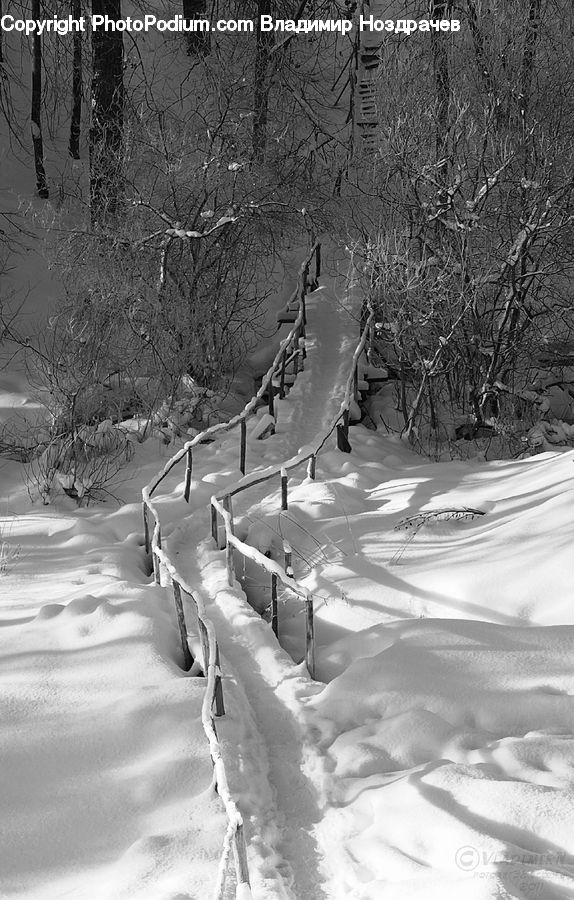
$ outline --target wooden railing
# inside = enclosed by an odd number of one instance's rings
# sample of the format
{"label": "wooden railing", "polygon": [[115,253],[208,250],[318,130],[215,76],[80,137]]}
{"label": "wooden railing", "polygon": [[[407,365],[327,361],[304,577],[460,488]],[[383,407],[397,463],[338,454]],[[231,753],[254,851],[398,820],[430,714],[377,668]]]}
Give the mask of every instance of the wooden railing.
{"label": "wooden railing", "polygon": [[[315,632],[312,594],[294,579],[291,561],[291,548],[284,542],[284,566],[269,559],[257,550],[238,539],[234,532],[232,501],[236,495],[279,477],[281,488],[281,509],[288,509],[288,474],[306,464],[308,476],[314,480],[318,456],[335,429],[339,448],[349,453],[349,425],[351,405],[357,396],[359,383],[359,360],[372,336],[373,314],[364,319],[361,335],[353,356],[340,408],[323,434],[318,435],[310,445],[282,464],[245,476],[247,449],[247,420],[257,412],[265,395],[270,415],[275,416],[276,382],[279,399],[285,395],[287,367],[293,364],[295,376],[305,357],[306,298],[311,267],[315,262],[313,284],[319,279],[321,267],[321,245],[316,241],[299,270],[297,286],[288,304],[297,303],[296,318],[287,336],[282,342],[271,366],[262,380],[261,388],[240,413],[227,422],[212,426],[190,441],[166,463],[163,469],[142,492],[145,548],[157,584],[162,583],[162,574],[171,581],[185,667],[189,669],[192,663],[183,600],[184,594],[196,610],[203,669],[207,682],[202,711],[202,720],[213,760],[216,786],[225,808],[228,820],[215,897],[219,900],[223,897],[229,855],[233,853],[238,891],[245,898],[250,896],[249,879],[243,819],[230,794],[214,719],[225,712],[216,632],[201,600],[180,575],[163,547],[160,517],[152,497],[159,486],[177,465],[185,461],[184,499],[189,503],[192,481],[193,456],[201,444],[234,430],[239,429],[239,467],[243,477],[235,486],[211,498],[211,530],[214,541],[220,549],[226,549],[227,580],[232,587],[235,582],[234,551],[255,562],[270,576],[272,605],[271,626],[278,635],[277,595],[279,583],[304,601],[306,613],[306,663],[310,676],[315,677]],[[224,524],[220,542],[220,519]]]}
{"label": "wooden railing", "polygon": [[[320,243],[316,242],[299,270],[297,287],[289,301],[288,306],[295,302],[298,304],[297,316],[289,333],[282,342],[271,366],[263,378],[260,389],[251,399],[242,411],[227,422],[217,424],[203,431],[190,441],[167,462],[163,469],[143,491],[144,504],[149,505],[149,501],[159,485],[176,466],[185,458],[186,462],[186,475],[184,491],[185,500],[189,499],[194,450],[199,445],[234,429],[240,426],[240,470],[245,474],[246,438],[245,430],[241,427],[258,409],[265,394],[269,395],[267,401],[270,414],[274,415],[276,394],[274,380],[279,379],[279,397],[284,393],[286,367],[300,357],[305,358],[304,342],[306,321],[306,297],[309,286],[309,275],[311,263],[315,259],[315,273],[313,284],[317,283],[321,270]],[[145,548],[149,551],[148,543]]]}
{"label": "wooden railing", "polygon": [[218,644],[213,624],[206,614],[202,601],[178,573],[168,556],[161,548],[157,548],[155,554],[171,580],[184,652],[184,659],[191,665],[182,600],[182,595],[186,594],[195,607],[202,652],[202,668],[207,681],[202,707],[202,724],[209,743],[210,753],[214,768],[214,781],[227,815],[228,822],[218,874],[215,896],[216,900],[223,900],[229,853],[233,852],[237,884],[250,886],[243,819],[230,793],[221,749],[214,721],[214,706],[216,716],[221,716],[225,713],[220,669]]}
{"label": "wooden railing", "polygon": [[297,286],[288,304],[298,303],[296,318],[287,336],[282,342],[271,366],[264,377],[260,388],[241,413],[227,422],[214,425],[198,435],[170,459],[159,474],[142,490],[144,534],[146,555],[152,566],[155,583],[162,584],[162,572],[171,580],[185,668],[189,669],[192,662],[188,644],[183,595],[187,596],[195,608],[202,651],[202,666],[207,682],[202,711],[202,722],[209,744],[214,768],[215,784],[227,814],[228,823],[219,871],[215,899],[220,900],[224,894],[228,857],[233,853],[238,890],[245,899],[249,896],[249,877],[243,819],[229,791],[221,749],[217,736],[214,718],[225,713],[219,659],[219,648],[214,626],[205,611],[203,604],[179,574],[162,546],[161,521],[152,497],[157,488],[177,465],[185,459],[184,500],[190,500],[193,454],[202,443],[239,428],[239,463],[241,472],[245,474],[247,442],[246,422],[258,409],[266,393],[269,412],[275,414],[275,380],[279,381],[278,395],[284,397],[287,367],[293,363],[298,370],[300,361],[305,355],[306,296],[309,288],[310,269],[314,260],[315,269],[312,281],[316,284],[321,272],[321,245],[316,241],[299,269]]}
{"label": "wooden railing", "polygon": [[[233,586],[235,580],[234,549],[244,557],[256,563],[271,577],[271,622],[275,635],[279,635],[277,604],[277,582],[304,601],[306,617],[305,659],[310,676],[315,678],[315,637],[313,595],[303,586],[298,584],[293,576],[291,547],[284,541],[283,547],[285,565],[281,566],[253,547],[238,539],[234,533],[233,508],[233,498],[243,492],[274,479],[280,479],[282,512],[288,510],[288,473],[294,471],[307,464],[307,476],[314,481],[316,474],[317,457],[336,428],[338,447],[348,453],[352,449],[349,440],[349,423],[351,403],[357,396],[359,380],[359,360],[372,334],[373,313],[369,312],[352,360],[340,408],[323,434],[317,436],[309,446],[287,461],[245,477],[233,488],[213,497],[211,501],[211,526],[213,539],[219,549],[226,549],[227,576],[229,585]],[[219,542],[219,518],[224,523],[224,542]]]}

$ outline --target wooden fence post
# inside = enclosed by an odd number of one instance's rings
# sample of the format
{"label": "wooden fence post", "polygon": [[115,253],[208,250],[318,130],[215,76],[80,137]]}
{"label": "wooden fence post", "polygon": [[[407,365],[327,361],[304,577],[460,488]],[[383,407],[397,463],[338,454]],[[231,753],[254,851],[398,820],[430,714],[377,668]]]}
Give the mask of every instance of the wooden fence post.
{"label": "wooden fence post", "polygon": [[305,600],[306,612],[306,663],[309,674],[311,678],[315,679],[315,644],[314,621],[313,600],[311,596],[307,595]]}
{"label": "wooden fence post", "polygon": [[287,576],[293,578],[294,576],[292,564],[292,551],[290,546],[288,542],[284,541],[283,543],[284,555],[284,568]]}
{"label": "wooden fence post", "polygon": [[235,581],[235,573],[233,555],[233,546],[229,538],[226,543],[226,561],[227,575],[228,585],[233,588]]}
{"label": "wooden fence post", "polygon": [[343,415],[343,424],[337,424],[337,446],[339,450],[346,453],[350,453],[352,449],[348,438],[349,430],[349,410],[345,408]]}
{"label": "wooden fence post", "polygon": [[271,627],[276,637],[278,637],[278,606],[277,599],[278,589],[277,591],[278,583],[278,577],[276,573],[272,573],[271,578]]}
{"label": "wooden fence post", "polygon": [[[226,559],[228,583],[230,587],[233,587],[235,582],[235,575],[233,555],[233,545],[226,534]],[[230,530],[232,536],[234,533],[234,528],[231,496],[229,494],[224,497],[224,507],[228,513],[230,518]]]}
{"label": "wooden fence post", "polygon": [[178,624],[183,653],[184,659],[184,670],[188,672],[193,663],[193,659],[189,649],[183,604],[182,599],[181,587],[177,581],[173,581],[172,584]]}
{"label": "wooden fence post", "polygon": [[243,823],[237,825],[233,842],[233,851],[236,874],[236,880],[238,885],[250,885],[244,828]]}
{"label": "wooden fence post", "polygon": [[201,645],[202,649],[203,663],[202,667],[204,676],[206,678],[208,677],[209,655],[209,637],[206,626],[202,619],[198,616],[198,626]]}
{"label": "wooden fence post", "polygon": [[217,510],[214,503],[211,501],[211,530],[212,538],[217,548],[219,549],[218,534],[218,515]]}
{"label": "wooden fence post", "polygon": [[189,502],[191,485],[192,475],[192,450],[189,446],[186,456],[187,456],[186,465],[185,481],[184,498],[186,502]]}
{"label": "wooden fence post", "polygon": [[231,534],[234,534],[234,525],[233,512],[232,499],[230,494],[226,494],[223,500],[223,505],[225,509],[229,515],[230,523],[230,528]]}
{"label": "wooden fence post", "polygon": [[280,377],[279,394],[279,398],[282,399],[285,397],[285,382],[286,366],[287,348],[286,346],[282,353],[281,370]]}
{"label": "wooden fence post", "polygon": [[144,500],[143,507],[144,538],[145,546],[146,557],[150,555],[150,544],[149,527],[147,513],[148,509],[147,504]]}
{"label": "wooden fence post", "polygon": [[[157,585],[161,585],[161,573],[159,557],[152,547],[153,558],[154,580]],[[157,547],[161,550],[161,531],[158,525],[157,534]]]}
{"label": "wooden fence post", "polygon": [[223,697],[223,690],[221,678],[219,647],[216,642],[215,657],[216,672],[215,677],[215,715],[218,717],[225,715],[225,711]]}
{"label": "wooden fence post", "polygon": [[240,471],[242,475],[245,475],[246,465],[246,446],[247,430],[247,426],[245,418],[241,419],[240,456]]}
{"label": "wooden fence post", "polygon": [[316,462],[317,458],[314,454],[310,459],[308,463],[307,472],[308,476],[311,480],[315,480],[316,474]]}
{"label": "wooden fence post", "polygon": [[281,470],[281,510],[285,512],[288,508],[288,476],[286,471],[283,467]]}
{"label": "wooden fence post", "polygon": [[273,378],[271,377],[269,381],[268,388],[268,411],[271,416],[275,417],[274,398],[274,391]]}

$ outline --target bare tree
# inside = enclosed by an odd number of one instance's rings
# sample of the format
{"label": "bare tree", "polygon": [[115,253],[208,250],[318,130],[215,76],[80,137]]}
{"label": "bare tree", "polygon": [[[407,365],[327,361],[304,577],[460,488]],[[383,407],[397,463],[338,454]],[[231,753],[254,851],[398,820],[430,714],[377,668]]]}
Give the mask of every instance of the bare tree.
{"label": "bare tree", "polygon": [[[574,331],[574,318],[569,297],[574,266],[571,251],[574,217],[574,133],[571,97],[573,59],[556,10],[541,18],[541,5],[533,0],[521,16],[482,20],[473,1],[466,5],[469,27],[466,33],[448,45],[411,44],[409,81],[402,76],[406,64],[400,45],[389,49],[389,66],[381,68],[381,88],[387,100],[380,138],[380,198],[387,229],[367,249],[374,296],[379,309],[385,345],[400,373],[400,400],[407,432],[413,440],[424,424],[432,430],[466,420],[477,430],[486,425],[501,430],[509,421],[518,432],[540,414],[535,387],[539,382],[539,346],[567,338]],[[448,19],[448,9],[434,5],[434,16]],[[432,96],[426,77],[431,66],[434,76]],[[417,111],[406,119],[404,108]]]}
{"label": "bare tree", "polygon": [[269,97],[269,54],[273,41],[272,33],[262,30],[260,26],[262,16],[267,16],[271,14],[272,6],[271,0],[258,0],[257,8],[256,51],[253,77],[254,78],[253,115],[253,159],[259,163],[263,161],[267,142],[267,132]]}
{"label": "bare tree", "polygon": [[[31,106],[31,126],[34,155],[34,163],[36,178],[36,187],[39,196],[44,199],[49,198],[49,193],[44,165],[44,156],[41,117],[42,95],[42,36],[34,30],[32,42],[32,83]],[[37,20],[41,18],[40,0],[32,0],[32,17]]]}
{"label": "bare tree", "polygon": [[[186,36],[187,50],[188,55],[205,54],[209,52],[210,46],[210,37],[209,32],[201,30],[193,31],[189,32]],[[189,23],[195,20],[204,19],[207,13],[207,4],[206,0],[183,0],[183,12],[184,20]]]}
{"label": "bare tree", "polygon": [[[105,30],[99,28],[92,33],[92,116],[90,132],[90,206],[93,225],[100,225],[108,218],[112,218],[117,214],[122,190],[121,174],[123,150],[124,90],[123,75],[123,37],[121,31]],[[106,15],[115,20],[121,19],[121,0],[92,0],[92,14],[97,15]]]}
{"label": "bare tree", "polygon": [[[74,31],[72,36],[73,46],[72,79],[72,107],[69,142],[69,155],[74,159],[80,159],[80,144],[83,80],[82,61],[82,34],[78,31]],[[78,19],[81,15],[81,0],[71,0],[71,14],[74,19]]]}

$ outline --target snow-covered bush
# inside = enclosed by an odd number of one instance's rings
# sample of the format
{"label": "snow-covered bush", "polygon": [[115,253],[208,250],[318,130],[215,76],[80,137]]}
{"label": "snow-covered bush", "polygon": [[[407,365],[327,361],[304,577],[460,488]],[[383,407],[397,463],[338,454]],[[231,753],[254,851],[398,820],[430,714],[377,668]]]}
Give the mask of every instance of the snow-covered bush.
{"label": "snow-covered bush", "polygon": [[6,524],[2,523],[0,526],[0,575],[4,575],[8,572],[10,565],[20,554],[20,546],[13,543],[11,539],[11,527],[10,523]]}
{"label": "snow-covered bush", "polygon": [[36,489],[45,504],[50,503],[50,498],[58,488],[81,504],[96,499],[102,499],[108,495],[121,467],[133,457],[133,446],[131,435],[113,424],[109,419],[93,426],[83,425],[74,433],[55,434],[38,446],[36,454],[30,461],[27,472],[31,493]]}

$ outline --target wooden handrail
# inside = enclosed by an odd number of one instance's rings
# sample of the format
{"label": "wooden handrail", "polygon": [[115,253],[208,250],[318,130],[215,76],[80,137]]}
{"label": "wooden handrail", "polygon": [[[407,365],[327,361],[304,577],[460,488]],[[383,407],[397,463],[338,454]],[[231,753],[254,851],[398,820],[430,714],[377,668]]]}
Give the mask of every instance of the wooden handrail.
{"label": "wooden handrail", "polygon": [[[215,900],[222,900],[225,887],[225,877],[230,849],[233,853],[237,884],[248,888],[250,884],[243,819],[229,791],[221,748],[215,727],[214,716],[224,715],[223,691],[219,660],[219,650],[214,625],[206,614],[203,604],[179,574],[162,545],[161,524],[158,512],[151,497],[164,479],[182,459],[186,460],[184,497],[187,502],[191,495],[193,449],[203,441],[229,431],[240,424],[241,441],[240,452],[240,470],[245,471],[246,421],[255,411],[267,389],[271,398],[273,391],[273,380],[281,363],[282,384],[285,380],[285,367],[293,359],[298,360],[301,351],[299,345],[304,332],[306,316],[305,301],[309,268],[315,255],[316,279],[320,272],[320,244],[316,241],[300,267],[297,286],[290,301],[297,300],[299,305],[298,315],[287,337],[281,342],[273,363],[264,377],[259,391],[247,404],[242,412],[226,423],[219,423],[205,430],[190,441],[167,462],[163,469],[142,491],[144,536],[146,554],[151,561],[155,583],[161,584],[162,570],[168,574],[172,584],[185,668],[189,668],[191,657],[187,643],[187,633],[182,595],[186,594],[195,605],[202,649],[204,673],[207,681],[202,707],[202,723],[209,745],[214,768],[215,783],[227,814],[228,822],[218,874]],[[231,495],[227,495],[227,509],[221,504],[222,514],[232,532]],[[228,578],[233,574],[232,544],[226,540],[228,551]],[[217,543],[217,511],[212,522],[212,533]],[[314,660],[308,659],[308,665],[314,669]],[[291,344],[295,345],[290,356],[288,352]]]}
{"label": "wooden handrail", "polygon": [[294,361],[296,375],[298,360],[305,357],[304,339],[307,316],[305,299],[310,265],[315,256],[315,282],[320,274],[320,243],[316,241],[299,269],[298,284],[289,302],[297,301],[299,305],[298,315],[287,337],[283,340],[258,392],[246,405],[242,412],[227,422],[210,427],[185,444],[166,464],[162,470],[142,491],[145,547],[151,562],[156,583],[161,583],[162,571],[167,573],[172,582],[185,663],[189,662],[189,650],[185,645],[187,634],[183,613],[182,594],[187,594],[196,609],[207,686],[202,706],[202,723],[209,743],[217,788],[227,814],[228,823],[219,870],[215,900],[222,900],[225,884],[225,875],[229,854],[233,851],[237,884],[245,886],[248,892],[249,877],[243,819],[229,791],[221,749],[213,718],[224,713],[222,682],[219,666],[219,650],[214,625],[206,614],[202,601],[179,574],[162,545],[161,524],[152,496],[164,479],[182,460],[186,459],[185,499],[189,501],[192,485],[191,477],[193,449],[206,440],[240,427],[240,467],[243,477],[233,488],[211,498],[211,531],[214,542],[218,542],[220,516],[224,526],[228,581],[234,583],[233,549],[255,562],[271,576],[272,594],[272,629],[278,633],[277,606],[277,586],[279,582],[304,602],[306,613],[306,663],[310,676],[315,677],[315,645],[313,595],[281,566],[234,536],[232,497],[279,475],[282,479],[282,505],[287,505],[287,473],[306,463],[308,476],[314,480],[318,455],[342,418],[347,426],[351,402],[355,397],[358,384],[358,363],[372,329],[373,313],[369,315],[354,353],[340,408],[325,432],[288,461],[250,475],[245,475],[246,421],[256,410],[267,390],[273,403],[273,379],[279,371],[281,389],[285,384],[285,367]]}
{"label": "wooden handrail", "polygon": [[169,460],[159,474],[143,489],[144,499],[149,499],[163,480],[182,459],[186,458],[188,451],[205,440],[231,430],[255,412],[256,407],[269,387],[281,361],[283,351],[295,337],[299,337],[298,332],[303,325],[305,317],[304,298],[306,291],[306,272],[320,244],[316,241],[308,255],[301,265],[299,271],[299,282],[292,295],[291,300],[299,300],[299,310],[298,315],[288,335],[282,342],[272,364],[263,378],[261,387],[246,405],[242,411],[227,422],[216,424],[203,431],[188,442]]}
{"label": "wooden handrail", "polygon": [[[272,594],[279,580],[283,586],[304,601],[306,613],[306,637],[305,658],[310,677],[315,678],[315,641],[313,596],[307,589],[297,583],[292,574],[288,574],[285,569],[254,548],[238,539],[234,533],[231,503],[233,497],[244,491],[278,477],[281,485],[281,508],[286,509],[288,504],[287,487],[287,474],[308,462],[308,476],[315,479],[316,459],[328,439],[334,432],[342,417],[347,431],[351,404],[355,397],[358,381],[358,362],[366,346],[374,313],[370,311],[353,356],[341,406],[324,433],[318,436],[313,443],[286,462],[271,466],[262,472],[246,476],[233,488],[211,498],[212,519],[212,534],[218,534],[218,515],[223,520],[226,542],[225,542],[228,578],[231,587],[234,583],[234,575],[232,549],[236,549],[246,559],[250,559],[272,576]],[[276,605],[272,610],[272,621],[277,629]]]}
{"label": "wooden handrail", "polygon": [[163,550],[156,548],[155,553],[169,575],[173,585],[177,585],[180,593],[185,593],[195,605],[198,621],[203,627],[204,634],[202,639],[203,665],[207,683],[202,705],[202,723],[209,745],[217,791],[223,803],[228,819],[228,829],[232,844],[238,884],[249,884],[246,847],[242,816],[230,793],[220,744],[215,727],[213,708],[216,716],[224,714],[219,667],[219,654],[215,628],[205,611],[203,603],[188,584],[179,574],[167,555]]}

